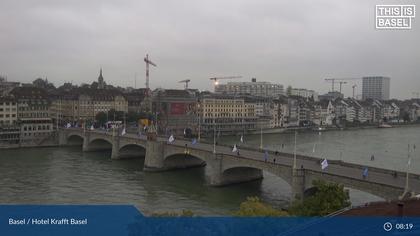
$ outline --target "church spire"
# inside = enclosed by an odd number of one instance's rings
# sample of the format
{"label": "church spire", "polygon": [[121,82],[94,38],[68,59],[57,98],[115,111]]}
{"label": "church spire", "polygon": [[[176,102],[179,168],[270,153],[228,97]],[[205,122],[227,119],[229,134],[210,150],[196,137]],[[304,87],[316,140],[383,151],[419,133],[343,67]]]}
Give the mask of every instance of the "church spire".
{"label": "church spire", "polygon": [[103,89],[105,88],[105,84],[102,73],[102,68],[100,68],[100,74],[98,78],[98,87],[99,89]]}

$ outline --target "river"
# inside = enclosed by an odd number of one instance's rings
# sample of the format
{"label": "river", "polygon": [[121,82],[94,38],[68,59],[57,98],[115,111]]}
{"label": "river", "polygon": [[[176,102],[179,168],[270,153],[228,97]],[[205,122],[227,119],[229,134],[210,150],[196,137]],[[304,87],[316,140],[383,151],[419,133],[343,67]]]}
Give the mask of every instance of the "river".
{"label": "river", "polygon": [[[110,160],[110,152],[82,152],[81,147],[54,148],[32,148],[8,150],[0,150],[0,204],[133,204],[146,214],[169,211],[191,210],[198,215],[227,215],[238,209],[239,205],[248,196],[258,196],[265,201],[277,207],[286,207],[290,193],[290,187],[281,179],[268,173],[264,173],[265,178],[261,181],[222,187],[211,187],[206,185],[204,168],[154,173],[142,172],[144,158],[120,160]],[[416,144],[420,149],[420,126],[412,127],[347,131],[332,131],[321,133],[300,133],[297,137],[297,153],[307,154],[362,164],[406,171],[407,165],[407,143]],[[267,134],[263,136],[263,145],[269,149],[292,152],[294,147],[294,134]],[[381,199],[366,193],[351,189],[350,192],[352,204],[357,205],[370,201],[376,201]],[[420,161],[418,149],[412,153],[411,172],[420,173]],[[244,136],[246,145],[255,147],[260,145],[260,135]],[[234,144],[239,137],[221,137],[219,142]],[[375,155],[375,161],[370,160],[371,154]]]}

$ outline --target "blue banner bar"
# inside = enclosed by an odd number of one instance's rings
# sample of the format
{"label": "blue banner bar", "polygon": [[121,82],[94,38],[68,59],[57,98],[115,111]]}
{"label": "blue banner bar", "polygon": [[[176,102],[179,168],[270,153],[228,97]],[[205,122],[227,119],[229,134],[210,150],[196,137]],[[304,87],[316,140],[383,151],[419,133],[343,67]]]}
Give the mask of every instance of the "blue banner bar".
{"label": "blue banner bar", "polygon": [[2,205],[0,209],[0,235],[14,236],[27,235],[98,235],[102,236],[109,235],[127,236],[148,235],[165,235],[169,236],[186,235],[197,235],[201,236],[214,235],[239,235],[243,236],[254,235],[281,236],[311,235],[320,236],[337,235],[341,236],[354,235],[360,236],[385,235],[420,235],[420,217],[318,217],[310,218],[290,217],[268,218],[263,217],[249,218],[219,217],[144,217],[134,206],[124,205],[56,205],[52,206],[46,205]]}

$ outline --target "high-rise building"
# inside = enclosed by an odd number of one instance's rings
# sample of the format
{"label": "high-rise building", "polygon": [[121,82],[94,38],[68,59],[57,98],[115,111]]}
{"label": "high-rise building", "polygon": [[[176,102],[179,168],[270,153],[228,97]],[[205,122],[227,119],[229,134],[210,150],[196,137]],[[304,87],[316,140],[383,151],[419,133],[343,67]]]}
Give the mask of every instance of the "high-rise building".
{"label": "high-rise building", "polygon": [[221,93],[229,95],[249,95],[265,97],[277,97],[284,94],[283,85],[279,84],[275,84],[268,82],[257,82],[254,77],[251,82],[229,82],[226,84],[219,84],[215,86],[215,93]]}
{"label": "high-rise building", "polygon": [[389,100],[390,98],[390,79],[389,77],[377,76],[371,76],[367,77],[363,77],[363,83],[362,96],[363,100],[369,99],[384,100]]}

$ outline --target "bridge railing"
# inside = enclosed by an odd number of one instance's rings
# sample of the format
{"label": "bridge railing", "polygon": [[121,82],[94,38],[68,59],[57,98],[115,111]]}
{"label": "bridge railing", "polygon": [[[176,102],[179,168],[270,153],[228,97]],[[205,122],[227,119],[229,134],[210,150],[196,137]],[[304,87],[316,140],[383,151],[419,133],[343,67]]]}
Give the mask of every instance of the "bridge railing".
{"label": "bridge railing", "polygon": [[[365,165],[356,164],[352,163],[345,162],[341,160],[330,160],[329,158],[328,163],[331,165],[338,165],[343,167],[356,168],[362,170],[367,167],[369,171],[374,172],[392,175],[396,177],[405,177],[406,173],[405,172],[397,171],[386,169]],[[112,131],[100,130],[85,130],[82,128],[65,128],[62,130],[75,130],[87,132],[91,132],[103,134],[112,134]],[[294,153],[288,153],[270,150],[267,150],[268,154],[278,156],[290,158],[294,157]],[[314,162],[320,162],[324,159],[317,157],[297,154],[296,157],[301,160],[305,159],[306,160],[310,160]],[[248,146],[237,145],[242,150],[252,151],[255,152],[264,153],[265,151],[258,148],[255,148]],[[412,173],[410,173],[411,178],[420,179],[420,175]],[[189,141],[190,143],[191,139],[181,137],[177,137],[177,140]],[[232,148],[232,145],[221,144],[217,144],[217,146]],[[202,140],[199,142],[210,145],[213,145],[213,143],[205,140]],[[159,136],[159,138],[168,138],[165,136]],[[116,134],[120,136],[120,132]],[[133,138],[132,136],[127,138]]]}

